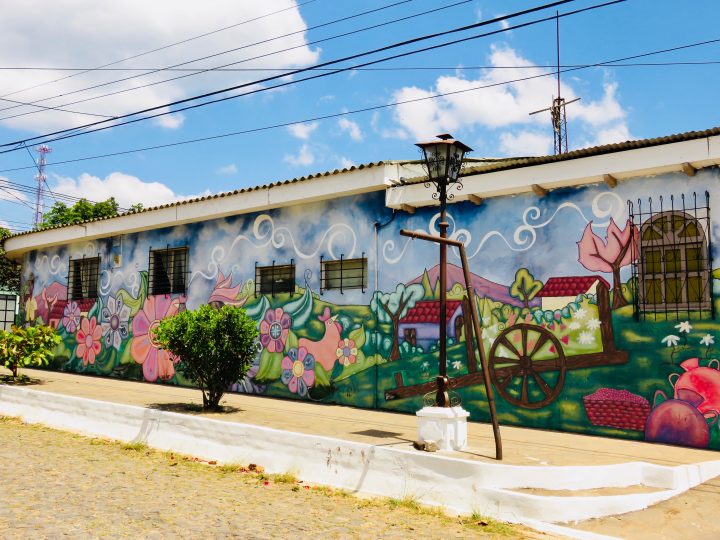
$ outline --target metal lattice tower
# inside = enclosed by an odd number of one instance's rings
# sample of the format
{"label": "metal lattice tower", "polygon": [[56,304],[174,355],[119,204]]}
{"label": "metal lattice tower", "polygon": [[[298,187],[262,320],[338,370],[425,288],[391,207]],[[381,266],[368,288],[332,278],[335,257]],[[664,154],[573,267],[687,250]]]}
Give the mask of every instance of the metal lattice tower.
{"label": "metal lattice tower", "polygon": [[567,126],[566,105],[580,100],[582,98],[576,98],[567,102],[561,95],[561,79],[560,46],[559,12],[556,12],[556,36],[557,58],[557,97],[553,97],[552,104],[550,107],[529,113],[532,115],[548,111],[550,112],[553,131],[554,145],[554,154],[558,155],[569,151]]}
{"label": "metal lattice tower", "polygon": [[38,173],[34,176],[37,182],[37,188],[35,209],[33,221],[34,226],[36,227],[43,221],[44,203],[44,186],[46,182],[45,168],[46,164],[46,155],[52,152],[52,149],[46,145],[41,145],[35,149],[39,155],[37,162]]}

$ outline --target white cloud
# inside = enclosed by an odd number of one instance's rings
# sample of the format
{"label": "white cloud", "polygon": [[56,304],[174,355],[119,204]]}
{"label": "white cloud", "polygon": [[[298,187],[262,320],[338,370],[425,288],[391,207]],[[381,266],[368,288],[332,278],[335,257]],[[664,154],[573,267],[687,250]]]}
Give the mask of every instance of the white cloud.
{"label": "white cloud", "polygon": [[338,125],[343,132],[347,132],[351,139],[357,142],[363,141],[363,134],[361,129],[357,123],[342,116],[338,121]]}
{"label": "white cloud", "polygon": [[349,168],[354,166],[356,164],[348,158],[341,156],[339,158],[340,167],[343,168]]}
{"label": "white cloud", "polygon": [[[543,126],[549,130],[549,114],[528,115],[533,111],[546,108],[557,91],[555,78],[550,76],[527,79],[549,73],[547,69],[528,67],[520,69],[502,69],[492,68],[484,71],[478,79],[465,78],[462,73],[438,77],[433,87],[425,88],[410,86],[399,89],[393,94],[393,101],[421,100],[397,106],[394,111],[395,127],[384,130],[387,135],[402,138],[408,134],[417,140],[431,137],[438,133],[447,132],[452,133],[460,128],[468,130],[479,128],[493,129],[515,127]],[[616,83],[605,82],[602,97],[595,101],[583,101],[574,103],[568,107],[568,117],[581,123],[584,130],[589,130],[593,133],[604,131],[614,126],[611,130],[617,137],[625,125],[626,112],[618,101]],[[491,66],[532,66],[531,62],[509,47],[495,45],[491,47],[490,62]],[[562,94],[568,101],[577,97],[578,92],[566,82],[562,84]],[[522,135],[518,135],[514,139],[504,138],[509,149]],[[541,147],[539,139],[535,138],[533,148],[537,149]],[[436,94],[448,94],[440,98],[424,99]],[[511,83],[503,84],[508,80],[526,79]],[[528,135],[524,135],[524,142],[529,143]],[[481,86],[486,88],[469,90]]]}
{"label": "white cloud", "polygon": [[168,129],[176,129],[182,126],[186,117],[181,113],[177,113],[158,117],[154,119],[154,122],[161,127]]}
{"label": "white cloud", "polygon": [[[3,7],[3,43],[8,46],[0,48],[0,65],[36,66],[47,67],[98,66],[276,11],[295,5],[292,9],[145,56],[126,61],[116,67],[141,68],[149,66],[165,67],[308,28],[296,3],[285,0],[266,0],[262,2],[238,2],[234,0],[216,0],[210,7],[202,2],[175,2],[171,0],[128,0],[104,3],[101,10],[95,0],[60,0],[50,3],[39,0],[27,0],[21,3],[7,3]],[[251,81],[258,76],[252,72],[216,72],[181,79],[66,107],[73,110],[105,115],[117,115],[157,105],[209,90]],[[134,72],[95,71],[8,96],[26,102],[69,92],[138,74]],[[90,116],[52,111],[23,116],[2,122],[6,127],[41,132],[83,124],[98,119]],[[265,67],[270,62],[276,68],[303,67],[316,62],[320,51],[306,46],[242,63],[244,68]],[[53,106],[171,78],[173,74],[157,73],[50,100],[41,104]],[[3,93],[9,93],[67,76],[69,72],[53,71],[8,71],[3,74]],[[244,51],[215,58],[216,65],[240,60],[249,56],[257,56],[307,43],[306,34],[294,34],[252,47],[252,55]],[[150,124],[175,129],[182,124],[181,118],[165,119]],[[37,47],[37,36],[52,36],[52,46]],[[0,112],[3,117],[35,109],[28,107],[20,107]],[[4,101],[0,108],[12,106]]]}
{"label": "white cloud", "polygon": [[297,155],[284,155],[283,161],[291,165],[296,166],[307,166],[312,165],[315,161],[315,157],[311,149],[308,144],[303,144],[300,148]]}
{"label": "white cloud", "polygon": [[234,164],[229,164],[225,166],[220,167],[216,169],[216,173],[222,175],[232,175],[236,174],[238,170],[236,165],[233,163]]}
{"label": "white cloud", "polygon": [[634,138],[630,133],[627,125],[623,122],[619,122],[619,123],[600,129],[595,133],[593,138],[585,142],[582,146],[585,147],[595,146],[628,141]]}
{"label": "white cloud", "polygon": [[11,188],[8,185],[8,179],[4,177],[0,176],[0,200],[14,201],[20,204],[21,200],[22,201],[28,202],[28,197],[24,193]]}
{"label": "white cloud", "polygon": [[516,134],[505,132],[500,135],[500,150],[510,156],[528,156],[547,155],[551,153],[553,144],[553,140],[551,136],[529,131],[521,131]]}
{"label": "white cloud", "polygon": [[51,188],[55,192],[78,197],[82,197],[95,201],[102,201],[114,196],[120,207],[129,208],[132,204],[141,203],[147,207],[170,203],[181,200],[209,194],[209,190],[197,195],[183,195],[175,193],[171,188],[161,182],[146,182],[135,176],[119,172],[114,172],[102,179],[87,173],[81,174],[78,178],[55,176],[56,184]]}
{"label": "white cloud", "polygon": [[299,139],[307,140],[310,136],[319,126],[318,122],[313,122],[309,123],[300,123],[291,125],[287,127],[290,134]]}

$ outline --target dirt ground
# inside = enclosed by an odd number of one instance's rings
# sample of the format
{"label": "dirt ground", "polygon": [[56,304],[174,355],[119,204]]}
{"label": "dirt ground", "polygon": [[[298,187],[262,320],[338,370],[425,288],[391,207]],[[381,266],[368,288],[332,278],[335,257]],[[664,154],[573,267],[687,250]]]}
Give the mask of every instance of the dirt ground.
{"label": "dirt ground", "polygon": [[360,499],[349,494],[299,482],[290,475],[269,475],[237,466],[219,466],[195,461],[187,457],[154,451],[142,445],[125,445],[103,439],[93,439],[0,417],[0,537],[4,539],[21,538],[218,538],[234,537],[248,539],[297,537],[402,539],[409,538],[551,538],[524,528],[491,521],[478,516],[461,519],[422,509],[412,500]]}

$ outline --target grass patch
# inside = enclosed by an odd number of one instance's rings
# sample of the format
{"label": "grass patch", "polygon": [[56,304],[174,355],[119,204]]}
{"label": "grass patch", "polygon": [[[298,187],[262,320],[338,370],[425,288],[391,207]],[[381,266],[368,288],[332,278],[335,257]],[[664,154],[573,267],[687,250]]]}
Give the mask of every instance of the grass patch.
{"label": "grass patch", "polygon": [[286,473],[274,474],[269,475],[269,479],[275,483],[288,484],[297,484],[298,480],[297,476],[291,472],[284,472]]}
{"label": "grass patch", "polygon": [[406,495],[405,497],[401,498],[391,498],[387,499],[387,503],[391,509],[403,508],[408,509],[415,511],[423,509],[415,496]]}
{"label": "grass patch", "polygon": [[144,452],[148,450],[147,444],[140,442],[134,442],[132,443],[121,443],[120,447],[124,450],[131,451]]}

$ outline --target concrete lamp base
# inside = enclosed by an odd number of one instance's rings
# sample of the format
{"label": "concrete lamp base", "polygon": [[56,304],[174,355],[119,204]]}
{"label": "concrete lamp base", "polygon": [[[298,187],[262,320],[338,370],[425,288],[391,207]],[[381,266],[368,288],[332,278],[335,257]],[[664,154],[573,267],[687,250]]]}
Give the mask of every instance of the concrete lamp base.
{"label": "concrete lamp base", "polygon": [[418,435],[420,442],[435,442],[439,450],[449,451],[466,449],[467,445],[467,420],[469,413],[461,407],[425,407],[416,413],[418,420]]}

